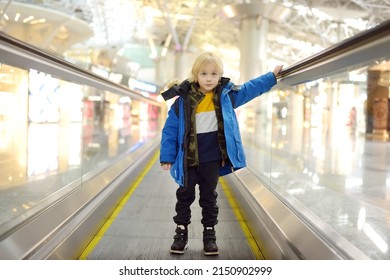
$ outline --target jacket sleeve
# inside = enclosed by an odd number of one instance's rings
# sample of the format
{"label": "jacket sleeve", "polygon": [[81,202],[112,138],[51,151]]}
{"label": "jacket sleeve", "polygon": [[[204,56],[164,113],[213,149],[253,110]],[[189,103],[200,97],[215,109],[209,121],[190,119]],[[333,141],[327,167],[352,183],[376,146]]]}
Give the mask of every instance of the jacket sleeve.
{"label": "jacket sleeve", "polygon": [[173,163],[176,157],[178,148],[178,142],[179,122],[178,117],[174,109],[174,103],[169,110],[167,119],[162,130],[162,136],[160,146],[160,163]]}
{"label": "jacket sleeve", "polygon": [[233,90],[234,108],[236,108],[248,102],[264,93],[269,91],[277,82],[275,76],[272,72],[268,72],[268,73],[256,78],[249,81],[240,86],[238,90],[234,91]]}

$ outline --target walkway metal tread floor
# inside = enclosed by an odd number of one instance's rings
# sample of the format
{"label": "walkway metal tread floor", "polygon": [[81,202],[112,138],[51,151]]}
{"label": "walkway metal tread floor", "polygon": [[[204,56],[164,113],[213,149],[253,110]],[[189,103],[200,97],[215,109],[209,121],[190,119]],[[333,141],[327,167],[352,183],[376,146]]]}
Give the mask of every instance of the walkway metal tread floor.
{"label": "walkway metal tread floor", "polygon": [[225,260],[256,259],[235,215],[229,204],[225,194],[220,185],[218,187],[219,222],[216,227],[217,237],[217,242],[220,252],[219,256],[203,256],[203,250],[202,235],[203,227],[200,222],[201,218],[201,210],[196,199],[191,208],[192,212],[192,222],[189,226],[189,237],[188,248],[183,255],[176,255],[170,254],[169,249],[173,241],[174,230],[176,226],[173,221],[175,203],[176,199],[175,194],[177,186],[167,171],[161,169],[160,164],[156,161],[127,201],[120,212],[110,226],[103,234],[94,248],[88,255],[86,259],[115,260],[125,259],[136,260],[168,260],[172,259],[193,260],[203,260],[212,259]]}

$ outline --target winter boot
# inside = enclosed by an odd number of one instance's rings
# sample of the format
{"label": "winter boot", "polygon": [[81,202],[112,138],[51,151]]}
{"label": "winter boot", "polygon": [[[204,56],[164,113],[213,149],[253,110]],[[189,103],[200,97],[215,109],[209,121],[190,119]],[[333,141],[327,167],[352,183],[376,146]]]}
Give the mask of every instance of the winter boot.
{"label": "winter boot", "polygon": [[219,253],[218,247],[216,243],[216,237],[214,227],[204,227],[203,236],[204,251],[204,255],[218,255]]}
{"label": "winter boot", "polygon": [[174,254],[184,254],[188,240],[188,231],[187,226],[182,225],[178,225],[175,231],[176,233],[176,235],[174,237],[174,241],[172,245],[171,244],[170,252]]}

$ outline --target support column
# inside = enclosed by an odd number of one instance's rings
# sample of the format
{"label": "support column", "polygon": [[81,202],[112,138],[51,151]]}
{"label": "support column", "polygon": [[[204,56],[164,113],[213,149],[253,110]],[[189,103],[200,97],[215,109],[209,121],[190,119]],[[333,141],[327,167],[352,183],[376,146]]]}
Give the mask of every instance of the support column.
{"label": "support column", "polygon": [[155,70],[155,79],[159,85],[160,84],[164,81],[163,80],[161,69],[161,62],[162,58],[159,56],[158,56],[154,58]]}
{"label": "support column", "polygon": [[267,37],[269,21],[278,22],[282,22],[292,13],[289,7],[265,0],[263,1],[249,1],[249,3],[244,3],[227,5],[222,8],[222,17],[229,19],[239,19],[241,24],[240,45],[240,51],[241,55],[240,64],[240,69],[241,73],[240,80],[241,84],[270,70],[266,69],[267,53]]}
{"label": "support column", "polygon": [[249,18],[244,18],[241,20],[240,53],[240,83],[243,83],[262,74],[266,72],[265,65],[267,58],[267,38],[268,27],[269,23],[267,19],[260,19],[260,20],[256,17],[251,17]]}
{"label": "support column", "polygon": [[175,52],[175,77],[180,81],[182,81],[189,78],[189,76],[194,59],[191,54],[185,51],[179,51]]}
{"label": "support column", "polygon": [[182,51],[178,51],[176,52],[175,53],[175,78],[176,78],[180,81],[184,80],[186,78],[184,74],[183,76],[183,53]]}

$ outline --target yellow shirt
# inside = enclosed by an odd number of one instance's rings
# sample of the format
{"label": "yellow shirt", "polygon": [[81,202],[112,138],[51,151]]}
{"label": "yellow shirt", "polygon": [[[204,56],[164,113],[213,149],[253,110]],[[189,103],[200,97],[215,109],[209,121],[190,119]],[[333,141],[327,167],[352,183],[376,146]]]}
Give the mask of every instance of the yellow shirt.
{"label": "yellow shirt", "polygon": [[202,100],[198,105],[196,109],[196,130],[197,134],[204,133],[213,132],[218,130],[217,123],[217,121],[213,99],[213,92],[210,92],[205,94],[205,96]]}

